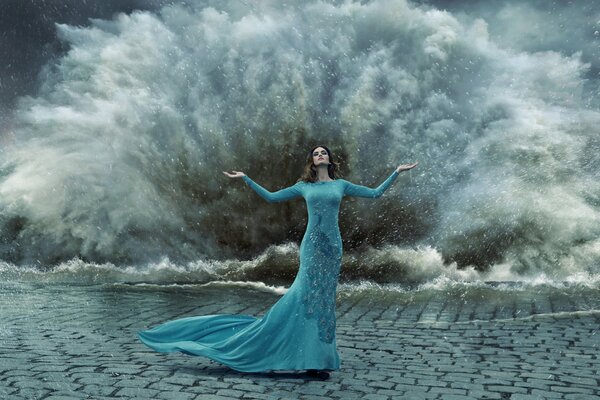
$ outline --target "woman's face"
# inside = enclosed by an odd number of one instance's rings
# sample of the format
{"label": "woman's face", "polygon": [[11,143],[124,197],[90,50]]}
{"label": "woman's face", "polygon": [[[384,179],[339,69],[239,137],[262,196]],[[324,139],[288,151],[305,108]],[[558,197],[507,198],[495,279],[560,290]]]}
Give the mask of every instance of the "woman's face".
{"label": "woman's face", "polygon": [[313,164],[316,166],[323,164],[324,165],[328,165],[329,163],[329,156],[327,152],[327,150],[322,147],[316,147],[318,148],[314,149],[312,154],[313,160]]}

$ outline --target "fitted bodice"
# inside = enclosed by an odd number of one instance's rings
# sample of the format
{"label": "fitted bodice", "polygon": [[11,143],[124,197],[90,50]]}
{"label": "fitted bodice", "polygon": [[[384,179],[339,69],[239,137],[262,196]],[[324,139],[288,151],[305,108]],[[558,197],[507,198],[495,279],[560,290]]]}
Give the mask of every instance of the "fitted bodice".
{"label": "fitted bodice", "polygon": [[301,183],[300,190],[305,200],[307,206],[308,222],[308,229],[319,222],[326,226],[337,227],[339,211],[341,201],[344,196],[344,186],[341,180],[335,180],[330,182],[306,183]]}

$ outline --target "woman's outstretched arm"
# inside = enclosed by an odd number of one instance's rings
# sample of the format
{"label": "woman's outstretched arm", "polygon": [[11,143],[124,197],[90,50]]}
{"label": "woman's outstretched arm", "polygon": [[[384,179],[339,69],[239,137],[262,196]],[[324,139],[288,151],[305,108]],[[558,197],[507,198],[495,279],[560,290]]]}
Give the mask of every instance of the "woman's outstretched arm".
{"label": "woman's outstretched arm", "polygon": [[380,198],[393,182],[399,174],[397,171],[394,171],[387,179],[376,188],[370,188],[366,186],[359,185],[346,181],[346,184],[344,194],[350,196],[362,197],[369,198]]}
{"label": "woman's outstretched arm", "polygon": [[300,188],[301,181],[292,186],[280,190],[275,192],[271,192],[267,190],[257,183],[255,182],[242,172],[237,171],[233,171],[233,173],[230,173],[223,171],[223,173],[232,178],[240,177],[255,191],[268,202],[279,202],[296,198],[302,195]]}
{"label": "woman's outstretched arm", "polygon": [[369,198],[380,198],[383,194],[390,186],[395,180],[399,174],[399,172],[410,169],[414,168],[418,163],[417,163],[401,165],[382,183],[376,188],[370,188],[365,186],[354,184],[350,182],[346,181],[346,185],[344,191],[345,195]]}
{"label": "woman's outstretched arm", "polygon": [[279,202],[293,199],[301,196],[301,192],[299,186],[300,182],[299,182],[292,186],[279,190],[275,192],[271,192],[267,190],[257,183],[252,180],[248,176],[244,175],[242,178],[248,185],[262,197],[269,202]]}

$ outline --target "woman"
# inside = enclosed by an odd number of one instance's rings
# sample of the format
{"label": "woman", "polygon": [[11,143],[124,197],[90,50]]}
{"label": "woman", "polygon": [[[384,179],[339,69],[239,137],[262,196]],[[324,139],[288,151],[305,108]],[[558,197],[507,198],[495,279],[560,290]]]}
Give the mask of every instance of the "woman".
{"label": "woman", "polygon": [[340,202],[344,195],[374,198],[380,197],[402,171],[414,168],[418,163],[401,165],[379,186],[374,189],[354,184],[336,177],[337,166],[329,149],[324,146],[317,146],[309,152],[304,173],[295,185],[272,193],[257,184],[242,172],[223,173],[232,178],[242,177],[246,183],[268,202],[277,202],[302,197],[306,200],[308,213],[308,225],[300,247],[300,268],[293,283],[285,294],[261,318],[245,315],[232,315],[224,314],[190,317],[171,321],[149,330],[137,333],[141,340],[150,347],[161,352],[181,351],[186,354],[205,356],[241,372],[256,372],[282,370],[290,371],[306,370],[309,375],[324,379],[330,378],[328,371],[339,369],[339,357],[336,347],[335,328],[336,324],[335,309],[336,288],[342,259],[342,243],[338,225],[338,214]]}

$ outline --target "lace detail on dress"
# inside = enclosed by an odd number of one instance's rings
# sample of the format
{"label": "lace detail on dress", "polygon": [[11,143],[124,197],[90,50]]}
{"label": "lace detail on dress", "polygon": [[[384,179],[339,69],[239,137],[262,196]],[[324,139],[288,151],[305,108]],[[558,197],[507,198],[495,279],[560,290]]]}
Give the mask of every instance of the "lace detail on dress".
{"label": "lace detail on dress", "polygon": [[318,220],[309,236],[310,241],[315,250],[314,255],[314,259],[307,271],[309,287],[304,293],[302,301],[305,305],[306,315],[309,318],[315,318],[319,329],[319,338],[326,343],[330,343],[333,341],[335,332],[335,295],[341,260],[341,249],[335,244],[330,239],[320,228],[321,217],[317,216]]}

